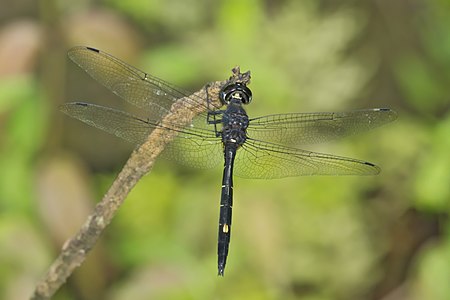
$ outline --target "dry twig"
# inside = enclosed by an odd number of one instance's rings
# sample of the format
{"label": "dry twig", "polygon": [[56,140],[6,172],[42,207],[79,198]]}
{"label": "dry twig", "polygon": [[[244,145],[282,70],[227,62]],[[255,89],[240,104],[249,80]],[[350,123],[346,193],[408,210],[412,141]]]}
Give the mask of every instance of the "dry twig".
{"label": "dry twig", "polygon": [[[131,190],[141,178],[150,171],[157,157],[164,149],[166,144],[170,142],[177,133],[161,126],[152,131],[146,142],[133,151],[130,157],[110,188],[101,201],[96,206],[93,212],[75,236],[65,242],[59,255],[49,268],[44,278],[37,284],[31,299],[50,299],[78,266],[80,266],[118,210]],[[185,98],[181,98],[173,104],[170,113],[163,118],[160,124],[169,123],[184,124],[188,125],[196,115],[205,111],[205,105],[193,104]],[[191,96],[206,99],[206,91],[212,104],[217,107],[221,106],[218,95],[223,86],[230,81],[248,83],[250,78],[249,72],[241,74],[237,66],[233,71],[233,75],[229,81],[221,81],[211,83]]]}

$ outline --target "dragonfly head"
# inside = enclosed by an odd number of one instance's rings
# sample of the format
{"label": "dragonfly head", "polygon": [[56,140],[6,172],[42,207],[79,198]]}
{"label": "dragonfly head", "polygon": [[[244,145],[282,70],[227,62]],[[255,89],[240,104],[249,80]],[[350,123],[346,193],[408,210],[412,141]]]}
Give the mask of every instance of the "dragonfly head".
{"label": "dragonfly head", "polygon": [[238,101],[243,104],[248,104],[251,102],[252,98],[252,93],[250,89],[245,85],[241,83],[229,83],[222,88],[219,94],[219,97],[222,103],[226,105],[230,104],[231,100]]}

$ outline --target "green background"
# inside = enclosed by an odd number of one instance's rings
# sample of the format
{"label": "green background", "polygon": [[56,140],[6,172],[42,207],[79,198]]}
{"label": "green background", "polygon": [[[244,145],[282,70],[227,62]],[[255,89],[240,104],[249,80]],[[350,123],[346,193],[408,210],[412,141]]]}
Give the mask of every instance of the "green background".
{"label": "green background", "polygon": [[97,1],[1,1],[0,26],[0,299],[26,299],[66,240],[76,232],[105,192],[133,149],[132,145],[68,117],[58,111],[58,104],[74,101],[85,101],[126,110],[133,109],[96,82],[67,59],[66,52],[71,46],[84,45],[99,48],[145,71],[189,90],[196,91],[207,82],[227,79],[233,66],[252,71],[253,104],[246,109],[250,116],[287,112],[340,111],[377,107],[390,107],[400,115],[396,122],[365,134],[313,148],[318,151],[363,159],[381,165],[382,174],[372,177],[304,177],[265,181],[236,178],[231,248],[224,279],[216,276],[217,227],[222,169],[193,170],[162,160],[135,188],[88,258],[56,295],[55,299],[431,299],[450,299],[450,1],[443,0],[358,1],[354,0],[216,1],[109,0]]}

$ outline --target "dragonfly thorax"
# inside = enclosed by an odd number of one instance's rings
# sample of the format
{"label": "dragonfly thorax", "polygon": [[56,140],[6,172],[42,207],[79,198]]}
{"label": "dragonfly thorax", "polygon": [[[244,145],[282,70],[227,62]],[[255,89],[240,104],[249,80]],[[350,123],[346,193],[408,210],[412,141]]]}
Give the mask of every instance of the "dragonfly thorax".
{"label": "dragonfly thorax", "polygon": [[224,144],[231,143],[240,146],[245,143],[247,134],[247,128],[249,125],[249,119],[247,114],[240,104],[237,104],[234,98],[223,114],[222,119],[222,141]]}

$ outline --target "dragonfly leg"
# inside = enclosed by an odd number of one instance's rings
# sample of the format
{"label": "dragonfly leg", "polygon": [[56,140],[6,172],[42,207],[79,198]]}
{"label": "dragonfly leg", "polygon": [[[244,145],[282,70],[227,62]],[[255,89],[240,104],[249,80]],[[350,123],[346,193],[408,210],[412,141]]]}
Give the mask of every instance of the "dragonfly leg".
{"label": "dragonfly leg", "polygon": [[[211,124],[214,125],[214,129],[216,137],[220,137],[222,133],[221,130],[218,130],[216,125],[222,123],[222,118],[218,119],[216,119],[216,116],[224,113],[222,112],[224,111],[220,110],[218,111],[209,111],[207,115],[207,124]],[[212,120],[211,118],[212,116]]]}
{"label": "dragonfly leg", "polygon": [[[219,115],[223,114],[224,111],[222,110],[216,110],[210,109],[210,99],[208,91],[209,86],[210,88],[210,83],[207,83],[205,86],[206,99],[207,103],[208,110],[207,117],[207,124],[211,124],[214,125],[214,130],[217,138],[218,137],[222,134],[221,133],[217,128],[217,124],[220,124],[222,121],[222,119],[216,119],[216,116]],[[212,121],[211,119],[212,116]]]}

